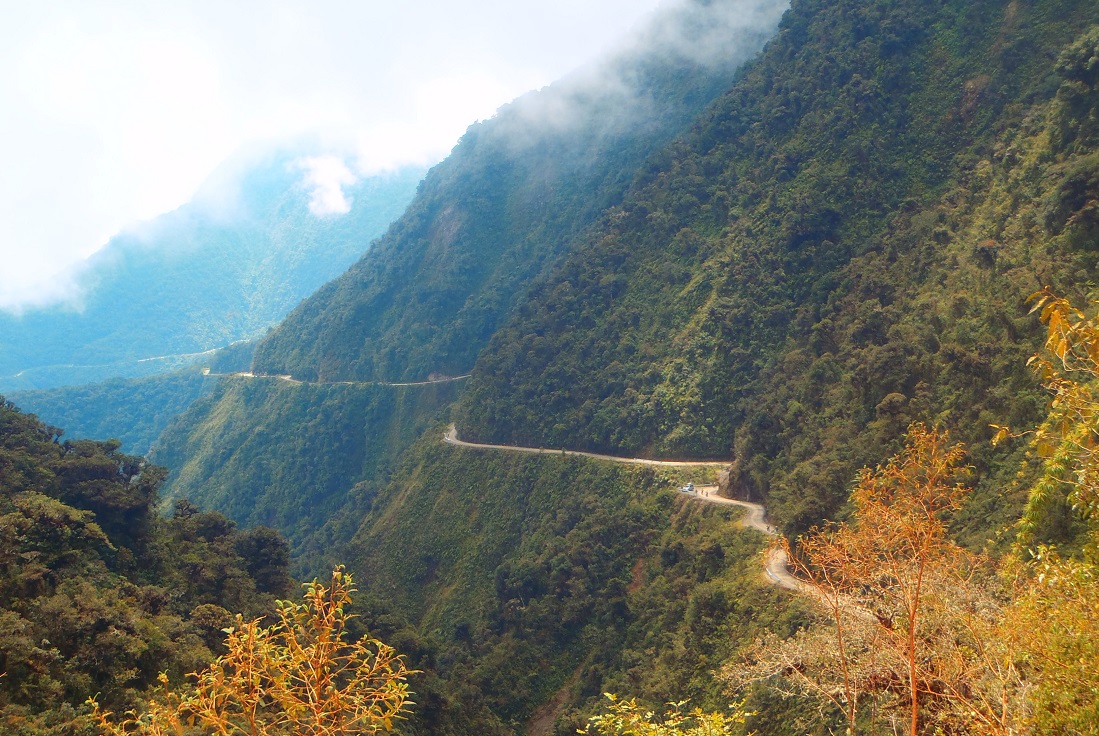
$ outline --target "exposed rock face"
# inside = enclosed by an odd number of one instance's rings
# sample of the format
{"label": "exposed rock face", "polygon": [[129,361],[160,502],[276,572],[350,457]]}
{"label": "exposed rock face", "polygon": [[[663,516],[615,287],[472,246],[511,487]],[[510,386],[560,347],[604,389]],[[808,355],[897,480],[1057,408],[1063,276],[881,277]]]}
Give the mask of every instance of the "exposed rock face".
{"label": "exposed rock face", "polygon": [[736,463],[719,471],[717,475],[718,494],[723,497],[730,498],[734,497],[732,485]]}

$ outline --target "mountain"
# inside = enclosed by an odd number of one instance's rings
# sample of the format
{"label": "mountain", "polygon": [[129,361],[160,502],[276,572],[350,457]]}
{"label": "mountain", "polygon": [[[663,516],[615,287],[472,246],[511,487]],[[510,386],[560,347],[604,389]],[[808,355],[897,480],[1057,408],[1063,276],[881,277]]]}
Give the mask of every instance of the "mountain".
{"label": "mountain", "polygon": [[753,55],[774,30],[785,4],[779,0],[757,0],[750,2],[686,2],[653,21],[652,26],[616,56],[504,107],[490,120],[471,126],[448,159],[433,169],[407,211],[375,248],[340,278],[326,285],[298,308],[256,348],[255,367],[260,372],[326,380],[419,380],[432,372],[459,375],[470,371],[479,351],[511,310],[523,301],[528,285],[570,248],[574,239],[609,207],[617,204],[648,157],[672,140],[732,80],[739,65]]}
{"label": "mountain", "polygon": [[171,481],[165,492],[171,499],[187,498],[208,508],[222,508],[234,518],[290,531],[297,564],[295,571],[307,576],[315,572],[314,564],[327,564],[334,540],[346,539],[347,531],[333,535],[327,527],[355,522],[400,461],[402,452],[431,425],[433,417],[458,397],[461,381],[412,386],[295,384],[275,378],[226,378],[171,422],[149,455],[154,462],[171,467]]}
{"label": "mountain", "polygon": [[[1033,466],[1024,462],[1025,447],[993,449],[991,424],[1033,428],[1042,420],[1047,399],[1025,362],[1044,342],[1024,300],[1045,281],[1063,293],[1084,292],[1095,263],[1094,172],[1099,95],[1090,55],[1069,53],[1099,18],[1093,3],[794,3],[777,36],[732,88],[638,177],[620,205],[609,210],[530,288],[480,352],[468,387],[450,414],[466,439],[533,447],[583,449],[630,457],[723,458],[731,462],[731,493],[765,502],[775,522],[794,532],[845,514],[846,493],[858,469],[884,461],[912,420],[941,424],[966,442],[977,492],[954,526],[958,537],[981,548],[1019,517]],[[728,643],[705,639],[715,628],[746,644],[777,609],[746,601],[732,571],[740,561],[725,543],[717,581],[677,588],[679,606],[661,602],[679,563],[667,546],[697,542],[683,505],[664,507],[680,533],[659,543],[600,518],[596,509],[615,484],[570,474],[538,458],[500,458],[439,447],[437,437],[425,436],[361,523],[342,558],[373,573],[381,590],[403,602],[421,625],[450,643],[459,676],[493,694],[517,733],[553,698],[592,708],[600,692],[630,692],[653,704],[686,699],[720,710],[726,697],[710,674]],[[797,733],[788,715],[808,706],[760,698],[751,726],[759,733]],[[625,482],[638,495],[608,504],[625,517],[648,495],[643,481]],[[573,521],[615,531],[583,542]],[[597,560],[616,571],[614,581],[590,582]],[[608,619],[587,595],[594,589],[600,602],[617,601],[622,607]],[[563,705],[556,711],[562,734],[573,717]],[[530,671],[540,672],[525,691],[514,684]],[[562,489],[555,501],[543,501],[546,487]],[[642,527],[655,536],[663,527],[655,519]]]}
{"label": "mountain", "polygon": [[205,353],[243,339],[256,337],[322,284],[340,274],[364,252],[406,206],[424,172],[415,168],[364,178],[344,188],[349,211],[314,214],[307,168],[318,157],[305,150],[272,152],[229,161],[186,206],[116,236],[83,264],[73,278],[80,288],[75,301],[16,314],[0,313],[0,391],[53,387],[159,372],[190,364]]}
{"label": "mountain", "polygon": [[[1084,134],[1054,134],[1066,89],[1076,89],[1050,61],[1095,18],[1092,6],[1079,3],[999,3],[871,5],[855,2],[826,8],[796,4],[767,53],[631,190],[621,206],[607,213],[530,292],[481,353],[457,416],[466,437],[487,441],[666,457],[728,457],[735,463],[737,493],[769,500],[776,520],[798,531],[838,512],[855,471],[880,461],[903,427],[915,419],[944,423],[976,447],[986,447],[992,421],[1027,427],[1040,419],[1043,402],[1024,363],[1039,345],[1023,299],[1046,282],[1071,290],[1092,264],[1089,247],[1059,231],[1049,192],[1065,191],[1065,172],[1087,164],[1094,142]],[[1088,196],[1074,190],[1065,210],[1076,212]],[[980,450],[982,476],[997,462]]]}
{"label": "mountain", "polygon": [[10,392],[7,397],[12,403],[52,425],[65,427],[67,437],[74,439],[111,438],[120,442],[120,450],[130,455],[146,455],[166,428],[201,396],[213,390],[221,375],[249,371],[255,342],[241,341],[200,357],[195,365],[171,371],[133,378],[116,378],[92,384]]}
{"label": "mountain", "polygon": [[[736,77],[739,64],[751,56],[774,30],[782,4],[730,2],[690,2],[663,18],[618,56],[504,107],[494,118],[472,126],[448,159],[430,171],[409,209],[358,263],[296,308],[256,349],[253,372],[312,381],[406,382],[466,373],[495,327],[523,298],[528,284],[554,263],[603,209],[618,202],[648,157],[672,140]],[[393,427],[424,427],[427,419],[454,400],[439,386],[401,388],[291,385],[264,387],[236,380],[219,388],[167,431],[152,457],[172,468],[170,494],[214,507],[236,504],[236,518],[266,519],[280,528],[296,527],[295,549],[333,549],[318,509],[338,520],[358,517],[362,511],[333,512],[343,504],[359,504],[361,488],[370,496],[396,466],[396,459],[417,435]],[[271,452],[276,444],[299,470],[270,472],[269,462],[256,462],[255,451]],[[341,412],[337,421],[330,419],[341,393],[380,408],[366,412]],[[257,503],[257,499],[293,499],[315,520],[299,526],[280,504]],[[390,461],[379,463],[374,436],[384,437]],[[321,473],[312,473],[304,463],[331,456]],[[416,408],[409,418],[387,413],[403,404]],[[273,443],[261,439],[273,431],[282,437]],[[311,533],[321,534],[321,542],[306,541]],[[381,397],[399,390],[400,399]],[[219,470],[232,464],[238,474]],[[301,432],[302,422],[317,429]]]}
{"label": "mountain", "polygon": [[112,438],[121,442],[120,451],[141,456],[147,454],[158,437],[174,419],[188,409],[193,402],[215,387],[217,379],[204,374],[201,367],[189,367],[165,373],[127,379],[117,378],[98,383],[10,393],[7,398],[21,410],[53,425],[66,427],[66,437],[74,439]]}
{"label": "mountain", "polygon": [[[169,493],[223,510],[240,522],[267,521],[289,534],[298,571],[317,571],[336,558],[367,574],[364,589],[392,630],[410,630],[432,642],[432,668],[442,684],[428,714],[461,702],[479,710],[478,724],[462,732],[422,723],[423,733],[570,733],[607,691],[719,709],[728,703],[715,667],[765,631],[788,635],[811,619],[810,603],[762,583],[759,533],[736,530],[731,512],[672,491],[684,482],[712,480],[712,471],[635,467],[550,450],[593,450],[628,458],[709,459],[729,463],[726,492],[765,503],[774,521],[791,533],[848,514],[847,492],[857,471],[892,456],[911,421],[939,425],[967,444],[975,495],[955,524],[954,535],[973,548],[1004,546],[1001,530],[1018,519],[1035,469],[1021,443],[1009,450],[991,447],[992,423],[1028,429],[1043,421],[1047,396],[1025,363],[1044,343],[1025,298],[1045,284],[1074,297],[1087,292],[1096,264],[1099,128],[1099,6],[1083,0],[794,1],[763,50],[739,67],[757,46],[705,42],[730,31],[725,19],[754,8],[767,18],[774,5],[694,0],[660,24],[667,31],[606,64],[612,78],[638,84],[597,86],[609,73],[582,74],[521,100],[470,130],[449,159],[431,171],[407,211],[363,259],[294,310],[256,349],[252,376],[224,380],[161,435],[155,456],[170,467]],[[821,732],[842,729],[842,717],[761,689],[749,691],[750,727],[759,734],[802,733],[807,712]],[[526,446],[526,453],[456,447],[440,441],[453,420],[463,439]],[[665,38],[695,39],[674,49],[725,49],[729,63],[668,51]],[[407,387],[434,374],[454,377],[471,377]],[[745,37],[761,44],[770,24]]]}

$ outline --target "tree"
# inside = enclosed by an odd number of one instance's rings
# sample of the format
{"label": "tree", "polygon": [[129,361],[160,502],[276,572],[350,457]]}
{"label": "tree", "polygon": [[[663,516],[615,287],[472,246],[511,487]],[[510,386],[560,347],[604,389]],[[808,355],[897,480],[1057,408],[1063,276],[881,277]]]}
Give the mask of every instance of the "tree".
{"label": "tree", "polygon": [[607,692],[606,697],[609,701],[608,712],[591,718],[588,727],[578,732],[585,735],[604,736],[730,736],[740,732],[737,727],[743,725],[747,715],[738,703],[731,706],[729,714],[703,712],[699,707],[684,713],[685,701],[667,704],[671,707],[665,714],[659,715],[641,706],[636,699],[623,700]]}
{"label": "tree", "polygon": [[[1006,637],[1026,661],[1032,682],[1030,728],[1037,734],[1099,733],[1099,393],[1099,316],[1090,317],[1047,288],[1030,297],[1042,322],[1047,325],[1046,353],[1033,356],[1029,361],[1051,394],[1047,419],[1032,435],[1033,446],[1043,461],[1042,474],[1032,489],[1020,527],[1018,555],[1023,564],[1021,593],[1008,611],[1005,623]],[[1076,554],[1069,557],[1050,544],[1038,544],[1043,530],[1051,528],[1050,518],[1063,516],[1066,509],[1084,529],[1084,543],[1075,540]],[[1001,427],[996,439],[1004,439],[1010,430]]]}
{"label": "tree", "polygon": [[960,445],[951,445],[945,432],[914,424],[908,429],[904,451],[876,469],[862,471],[851,494],[853,521],[815,530],[799,540],[795,548],[785,545],[805,589],[826,608],[831,622],[781,642],[773,637],[758,642],[742,662],[727,669],[729,680],[738,685],[780,674],[798,691],[809,693],[842,710],[852,733],[869,717],[860,717],[859,708],[866,700],[893,719],[905,721],[912,736],[927,728],[961,725],[971,732],[1007,733],[1014,727],[1021,684],[1013,659],[994,634],[1003,602],[993,594],[991,569],[984,559],[968,553],[947,538],[946,518],[959,508],[969,490],[957,482],[964,453]]}
{"label": "tree", "polygon": [[345,641],[353,583],[351,576],[338,566],[333,572],[329,587],[314,581],[306,585],[303,603],[279,602],[279,623],[265,628],[258,619],[246,622],[238,615],[237,626],[227,630],[226,653],[204,670],[191,675],[194,687],[180,696],[167,690],[167,676],[161,678],[166,692],[142,713],[131,712],[118,722],[92,702],[97,721],[107,736],[138,734],[146,736],[178,736],[195,727],[199,733],[223,736],[341,736],[386,733],[411,703],[406,678],[411,673],[393,648],[366,636],[351,644]]}
{"label": "tree", "polygon": [[[1099,324],[1096,317],[1088,318],[1065,299],[1055,295],[1047,288],[1029,297],[1035,303],[1033,309],[1047,326],[1046,355],[1036,354],[1028,362],[1051,393],[1048,418],[1033,434],[1034,447],[1044,460],[1042,477],[1032,490],[1021,528],[1022,542],[1033,542],[1035,529],[1056,504],[1067,497],[1072,508],[1085,522],[1092,522],[1094,535],[1099,515],[1099,386]],[[1009,434],[1008,428],[998,427],[997,442]]]}

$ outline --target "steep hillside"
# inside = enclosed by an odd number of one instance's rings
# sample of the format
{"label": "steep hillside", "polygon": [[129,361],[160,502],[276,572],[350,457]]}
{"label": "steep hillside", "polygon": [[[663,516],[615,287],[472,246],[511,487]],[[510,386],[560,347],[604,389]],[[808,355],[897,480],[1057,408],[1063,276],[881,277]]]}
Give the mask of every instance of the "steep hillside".
{"label": "steep hillside", "polygon": [[194,202],[112,239],[74,275],[82,293],[77,302],[13,315],[0,311],[0,391],[89,383],[112,377],[145,375],[191,364],[203,353],[258,334],[277,321],[320,285],[342,273],[407,206],[423,173],[414,169],[368,178],[345,189],[351,210],[344,214],[313,215],[300,161],[305,155],[279,152],[247,165],[242,173],[216,174]]}
{"label": "steep hillside", "polygon": [[[339,412],[339,420],[328,420],[346,387],[324,385],[334,380],[420,381],[434,374],[461,375],[532,279],[549,267],[603,208],[618,201],[643,161],[671,139],[734,78],[736,65],[757,50],[779,19],[780,3],[728,0],[708,4],[691,0],[660,21],[617,58],[507,106],[495,118],[473,126],[449,159],[430,171],[408,211],[358,264],[304,303],[257,348],[253,367],[256,374],[286,375],[320,384],[260,399],[255,386],[227,388],[200,402],[161,438],[156,459],[172,468],[168,493],[208,502],[241,520],[252,517],[257,497],[268,497],[272,476],[283,480],[272,507],[256,511],[290,535],[299,551],[325,518],[312,510],[307,524],[279,505],[287,498],[297,508],[330,512],[353,487],[375,489],[388,481],[387,473],[372,475],[372,468],[392,469],[392,462],[377,464],[365,451],[376,452],[371,436],[400,437],[403,444],[386,446],[393,459],[417,436],[409,431],[431,413],[420,403],[413,418],[380,412]],[[357,526],[358,512],[352,507],[332,522],[343,528],[336,537],[344,542]],[[365,437],[348,453],[346,437]],[[224,468],[227,458],[240,459],[232,473]],[[454,394],[432,405],[439,410],[452,401]],[[309,455],[302,454],[303,437],[309,444]],[[293,394],[292,406],[278,403]],[[287,471],[283,460],[299,469]]]}
{"label": "steep hillside", "polygon": [[132,455],[146,455],[159,436],[173,419],[187,410],[193,402],[216,385],[216,378],[204,376],[201,368],[195,367],[167,373],[129,379],[114,379],[95,384],[10,393],[8,398],[23,411],[34,414],[47,423],[66,427],[67,436],[76,439],[111,438],[121,442],[121,450]]}
{"label": "steep hillside", "polygon": [[293,384],[276,378],[227,378],[169,426],[150,458],[171,468],[166,494],[170,499],[187,498],[205,507],[218,509],[240,523],[273,525],[290,537],[299,568],[312,576],[333,562],[332,538],[346,539],[371,503],[378,487],[387,481],[402,452],[425,430],[434,414],[455,401],[462,382],[456,381],[417,386]]}
{"label": "steep hillside", "polygon": [[621,206],[607,213],[564,263],[540,283],[481,355],[458,419],[466,435],[486,440],[667,456],[735,458],[738,493],[771,498],[779,519],[799,529],[835,511],[856,468],[882,460],[903,427],[914,418],[942,422],[977,444],[989,437],[988,422],[1035,423],[1041,405],[1023,363],[1037,343],[1022,300],[1048,279],[1071,287],[1092,258],[1057,233],[1048,196],[1068,170],[1086,165],[1095,142],[1058,142],[1048,128],[1065,115],[1063,95],[1093,95],[1073,79],[1058,78],[1051,59],[1099,17],[1095,4],[1082,2],[909,4],[795,3],[778,37],[748,73],[634,188]]}
{"label": "steep hillside", "polygon": [[664,13],[630,48],[614,58],[505,106],[490,120],[472,126],[448,159],[431,171],[410,208],[382,241],[347,273],[302,304],[256,351],[256,371],[322,380],[420,380],[433,371],[453,375],[469,372],[479,351],[512,308],[521,302],[527,285],[569,249],[571,241],[605,209],[617,203],[646,158],[671,140],[729,83],[738,65],[756,52],[772,32],[785,5],[781,0],[690,0]]}
{"label": "steep hillside", "polygon": [[34,414],[48,424],[65,427],[68,437],[76,439],[112,438],[121,442],[121,450],[132,455],[146,455],[164,430],[196,400],[216,387],[219,375],[249,371],[255,342],[240,341],[200,358],[196,366],[135,378],[117,378],[97,383],[9,393],[7,398],[26,412]]}
{"label": "steep hillside", "polygon": [[609,690],[639,694],[654,703],[687,698],[706,707],[722,708],[725,697],[712,669],[740,644],[767,629],[788,632],[801,618],[801,607],[763,584],[759,553],[765,540],[758,532],[746,532],[733,523],[739,512],[703,504],[673,490],[676,483],[692,476],[560,455],[528,456],[445,447],[430,433],[409,452],[399,478],[380,492],[344,557],[357,569],[370,570],[370,591],[411,620],[438,645],[437,671],[453,698],[485,703],[511,733],[524,733],[537,715],[560,718],[555,734],[574,733],[584,722],[576,707],[591,707]]}
{"label": "steep hillside", "polygon": [[[473,129],[451,158],[432,172],[409,211],[371,254],[301,307],[258,348],[255,370],[319,381],[314,385],[264,379],[227,385],[195,406],[161,441],[174,472],[173,493],[192,495],[242,518],[267,518],[290,532],[304,568],[317,563],[319,548],[371,573],[367,586],[436,643],[447,698],[485,705],[501,729],[518,733],[545,714],[566,734],[606,689],[719,706],[713,666],[762,626],[785,631],[799,622],[797,604],[762,585],[751,556],[759,540],[733,530],[726,515],[665,492],[683,480],[560,455],[488,455],[441,445],[442,420],[456,420],[464,438],[540,447],[591,448],[614,454],[730,459],[733,492],[765,501],[777,520],[792,531],[844,513],[846,493],[856,469],[889,456],[910,420],[942,423],[970,445],[978,492],[956,528],[977,547],[1022,509],[1015,480],[1021,458],[987,444],[992,422],[1026,428],[1041,420],[1044,397],[1024,363],[1041,342],[1023,298],[1046,282],[1065,292],[1086,290],[1095,265],[1096,146],[1099,141],[1099,6],[1082,0],[895,2],[798,0],[785,16],[779,33],[692,124],[656,154],[641,152],[642,140],[595,136],[595,122],[550,135],[536,123],[521,157],[506,146],[523,107],[561,92],[550,89]],[[336,379],[402,380],[462,372],[477,359],[460,399],[417,403],[410,417],[427,431],[414,443],[407,418],[345,400]],[[759,699],[759,733],[804,733],[782,710],[798,706]],[[655,97],[686,88],[687,68],[654,64],[648,77]],[[356,455],[377,430],[389,449]],[[380,452],[387,458],[381,474],[367,466]]]}
{"label": "steep hillside", "polygon": [[155,686],[157,676],[165,670],[174,681],[212,659],[233,610],[254,617],[273,610],[275,597],[287,595],[293,587],[286,571],[288,552],[285,542],[269,529],[238,530],[224,517],[181,504],[171,519],[159,518],[152,508],[163,471],[117,451],[117,443],[60,441],[61,431],[26,416],[0,397],[0,669],[0,731],[17,736],[90,733],[90,723],[80,716],[85,699],[96,694],[112,710],[132,707]]}

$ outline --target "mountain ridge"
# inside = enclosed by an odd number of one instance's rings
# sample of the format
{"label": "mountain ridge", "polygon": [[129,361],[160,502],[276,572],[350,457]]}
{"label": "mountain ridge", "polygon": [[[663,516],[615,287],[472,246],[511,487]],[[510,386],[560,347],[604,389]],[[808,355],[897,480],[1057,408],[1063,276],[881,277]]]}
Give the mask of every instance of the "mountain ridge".
{"label": "mountain ridge", "polygon": [[214,176],[234,181],[208,185],[189,204],[118,235],[83,264],[75,278],[80,290],[78,302],[25,310],[19,317],[0,311],[0,390],[7,392],[153,373],[186,365],[207,352],[246,338],[254,338],[319,286],[340,273],[367,249],[411,199],[423,172],[414,168],[362,179],[347,188],[348,213],[314,216],[299,165],[303,153],[278,151],[234,165],[239,169]]}
{"label": "mountain ridge", "polygon": [[716,60],[696,61],[681,51],[670,55],[664,47],[630,49],[589,75],[579,74],[504,106],[493,119],[471,126],[447,160],[432,169],[415,201],[378,247],[342,277],[319,290],[256,348],[256,371],[310,378],[400,381],[420,379],[435,371],[454,375],[469,372],[476,354],[508,310],[522,299],[526,288],[603,209],[617,201],[646,157],[673,138],[733,78],[736,66],[763,45],[785,4],[775,1],[706,3],[690,0],[670,14],[667,25],[698,34],[740,7],[756,8],[758,17]]}
{"label": "mountain ridge", "polygon": [[[438,441],[451,421],[475,442],[730,458],[730,493],[765,506],[789,534],[848,515],[847,492],[858,470],[887,460],[913,421],[943,427],[968,446],[973,498],[954,521],[953,535],[972,549],[1004,549],[1037,468],[1023,445],[991,447],[992,423],[1027,429],[1042,422],[1047,395],[1025,365],[1043,339],[1024,297],[1049,282],[1061,293],[1085,293],[1096,267],[1099,125],[1099,6],[1079,0],[901,2],[796,0],[759,56],[729,80],[722,96],[645,153],[603,145],[593,122],[572,152],[605,151],[599,162],[569,160],[533,183],[518,181],[571,144],[547,134],[524,159],[479,125],[432,175],[380,247],[302,306],[259,347],[252,370],[307,381],[406,381],[473,368],[470,386],[382,388],[225,379],[163,434],[158,456],[172,467],[169,491],[248,519],[274,522],[291,537],[298,569],[315,572],[338,558],[355,571],[390,627],[430,640],[443,703],[469,705],[482,720],[466,731],[416,724],[415,733],[522,733],[542,706],[554,704],[556,734],[576,732],[607,691],[724,710],[730,698],[714,667],[768,631],[785,638],[814,617],[806,602],[760,583],[760,535],[736,529],[728,509],[703,507],[673,490],[687,479],[676,469],[620,466],[569,454],[471,452]],[[841,716],[761,688],[747,692],[751,729],[761,735],[802,732],[807,712],[821,731],[842,729]],[[1047,531],[1055,539],[1073,525],[1068,505]],[[682,69],[671,65],[662,84],[675,87]]]}

